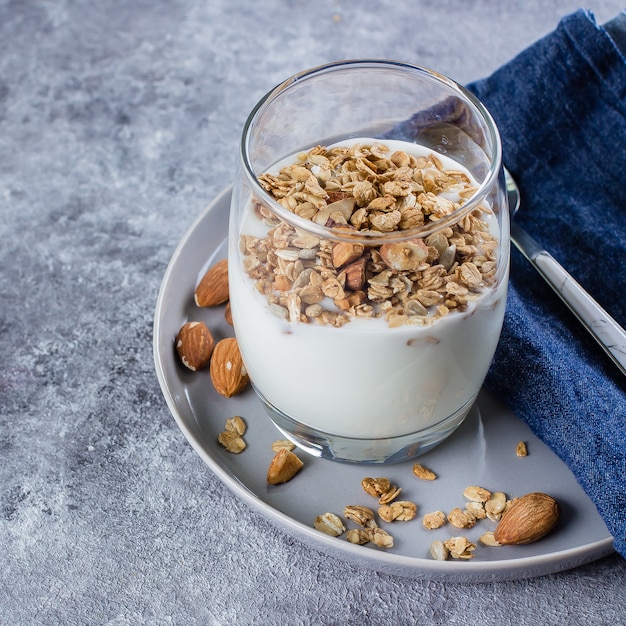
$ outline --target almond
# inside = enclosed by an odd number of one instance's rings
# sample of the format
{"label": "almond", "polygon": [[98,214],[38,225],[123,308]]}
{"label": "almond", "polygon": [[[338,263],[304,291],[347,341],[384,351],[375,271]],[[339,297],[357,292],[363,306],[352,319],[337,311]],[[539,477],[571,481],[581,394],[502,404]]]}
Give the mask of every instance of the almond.
{"label": "almond", "polygon": [[228,271],[227,259],[222,259],[209,268],[196,288],[194,296],[197,306],[202,307],[210,307],[225,303],[229,298]]}
{"label": "almond", "polygon": [[196,371],[203,368],[208,364],[214,348],[214,339],[209,329],[204,322],[186,322],[180,329],[176,338],[176,349],[183,364],[192,371]]}
{"label": "almond", "polygon": [[233,326],[232,312],[231,307],[230,300],[226,305],[224,313],[225,321],[226,319],[227,323]]}
{"label": "almond", "polygon": [[221,340],[217,343],[214,349],[210,364],[210,377],[217,392],[226,397],[230,397],[238,394],[244,390],[249,381],[249,377],[245,368],[236,339],[229,337]]}
{"label": "almond", "polygon": [[527,494],[516,500],[513,504],[504,514],[494,532],[494,538],[500,545],[527,544],[536,541],[544,536],[552,530],[559,519],[560,509],[558,503],[550,496],[543,493],[536,492]]}
{"label": "almond", "polygon": [[361,290],[365,284],[366,278],[366,263],[367,259],[364,257],[361,258],[346,266],[344,269],[346,277],[346,287],[354,292]]}
{"label": "almond", "polygon": [[293,478],[303,466],[303,463],[297,455],[285,448],[281,448],[275,455],[272,460],[268,469],[267,478],[268,483],[274,485],[286,482]]}

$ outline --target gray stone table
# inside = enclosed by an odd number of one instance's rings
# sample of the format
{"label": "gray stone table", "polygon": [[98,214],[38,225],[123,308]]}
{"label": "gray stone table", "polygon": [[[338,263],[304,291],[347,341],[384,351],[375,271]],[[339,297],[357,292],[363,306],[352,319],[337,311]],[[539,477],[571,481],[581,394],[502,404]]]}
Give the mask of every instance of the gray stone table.
{"label": "gray stone table", "polygon": [[[259,96],[294,72],[332,60],[361,57],[394,58],[432,67],[463,83],[485,76],[556,26],[560,18],[580,7],[575,0],[423,0],[419,1],[379,0],[171,0],[0,0],[0,624],[473,624],[614,624],[626,622],[626,562],[614,555],[572,570],[533,579],[472,585],[413,580],[357,568],[302,545],[242,502],[206,467],[176,426],[159,389],[152,358],[152,325],[158,288],[176,244],[205,205],[231,181],[242,124]],[[600,23],[624,8],[619,0],[589,0]]]}

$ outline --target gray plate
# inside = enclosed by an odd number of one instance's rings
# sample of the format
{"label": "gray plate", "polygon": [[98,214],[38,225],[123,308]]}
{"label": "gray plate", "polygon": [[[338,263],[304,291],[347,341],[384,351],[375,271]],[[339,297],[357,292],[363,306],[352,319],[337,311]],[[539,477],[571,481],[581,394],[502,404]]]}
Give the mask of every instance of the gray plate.
{"label": "gray plate", "polygon": [[[236,397],[226,400],[214,391],[207,371],[192,373],[179,363],[174,348],[174,337],[185,320],[205,320],[217,339],[234,334],[224,318],[224,307],[200,310],[192,301],[195,284],[211,264],[225,255],[231,191],[227,188],[208,206],[189,230],[174,253],[164,277],[157,302],[154,326],[154,355],[157,374],[165,399],[180,429],[206,464],[235,494],[290,535],[323,552],[359,566],[391,574],[448,581],[471,582],[525,578],[556,572],[589,562],[613,552],[613,539],[595,508],[564,463],[530,432],[525,424],[484,389],[465,422],[452,437],[420,459],[439,475],[436,481],[419,481],[412,473],[412,462],[382,468],[344,465],[298,453],[306,464],[295,480],[279,486],[267,486],[265,476],[272,455],[271,442],[280,437],[251,389]],[[425,530],[419,521],[424,513],[464,506],[463,489],[471,484],[505,492],[511,497],[534,491],[548,492],[559,501],[563,512],[558,526],[550,535],[532,545],[490,548],[479,544],[471,561],[433,561],[428,554],[431,541],[461,534],[476,542],[481,534],[496,525],[488,520],[479,521],[473,529],[460,531],[449,525],[434,531]],[[358,504],[377,509],[377,502],[363,491],[359,483],[364,476],[386,476],[402,489],[401,498],[418,503],[418,516],[414,521],[382,524],[394,537],[394,548],[387,550],[351,544],[344,539],[328,537],[311,527],[316,516],[329,510],[340,515],[347,504]],[[227,417],[241,414],[248,424],[247,448],[240,456],[227,453],[216,441]],[[523,459],[516,456],[516,445],[521,439],[528,443],[529,455]]]}

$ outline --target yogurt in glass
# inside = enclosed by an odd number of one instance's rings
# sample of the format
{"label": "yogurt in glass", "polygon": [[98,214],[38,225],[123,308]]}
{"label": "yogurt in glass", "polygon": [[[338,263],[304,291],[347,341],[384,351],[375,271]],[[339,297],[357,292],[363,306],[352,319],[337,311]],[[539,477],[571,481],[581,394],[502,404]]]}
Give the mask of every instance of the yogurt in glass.
{"label": "yogurt in glass", "polygon": [[[409,209],[417,197],[430,208],[430,234],[409,241],[408,254],[418,254],[417,266],[405,272],[402,254],[388,265],[381,261],[381,244],[358,243],[370,269],[368,282],[352,291],[340,273],[353,262],[335,269],[342,298],[313,297],[311,303],[294,301],[299,272],[319,272],[324,280],[324,264],[333,268],[328,258],[336,244],[347,244],[318,234],[314,227],[339,226],[331,217],[323,224],[311,221],[312,233],[300,226],[293,228],[264,208],[253,195],[231,228],[229,277],[232,314],[238,343],[254,388],[265,403],[272,418],[284,434],[309,451],[333,449],[330,455],[348,461],[355,445],[368,460],[378,461],[382,453],[374,451],[378,444],[388,459],[389,441],[414,440],[414,450],[428,449],[461,423],[474,402],[492,360],[502,325],[506,301],[508,253],[502,254],[500,225],[488,202],[458,220],[465,228],[446,218],[445,208],[457,213],[479,185],[463,164],[414,143],[355,137],[324,149],[287,157],[270,169],[265,187],[277,186],[277,200],[284,206],[291,206],[281,187],[281,173],[286,166],[308,168],[314,177],[307,190],[316,191],[315,184],[331,190],[326,201],[330,206],[335,198],[345,215],[348,234],[354,234],[351,218],[369,198],[361,198],[348,209],[341,193],[333,195],[322,155],[333,149],[363,146],[371,164],[378,155],[392,160],[394,172],[405,166],[406,156],[425,163],[419,184],[407,183],[410,193],[395,199]],[[412,301],[401,303],[395,295],[377,298],[377,276],[387,280],[383,293],[413,289]],[[435,193],[427,190],[429,178],[442,175],[460,180]],[[304,178],[297,204],[307,210],[306,172],[297,169],[294,176]],[[280,262],[268,276],[267,256]],[[281,247],[273,248],[272,233],[292,232],[276,239]],[[356,291],[363,302],[349,307],[350,298]],[[434,284],[422,284],[429,275],[435,276]],[[395,244],[402,252],[406,243],[399,239]],[[320,309],[327,313],[326,322],[320,320]],[[384,210],[377,213],[382,220],[388,218]],[[427,433],[417,443],[414,434]],[[312,246],[316,238],[323,242],[319,247]],[[436,214],[440,201],[444,215]],[[289,267],[296,275],[287,277]]]}

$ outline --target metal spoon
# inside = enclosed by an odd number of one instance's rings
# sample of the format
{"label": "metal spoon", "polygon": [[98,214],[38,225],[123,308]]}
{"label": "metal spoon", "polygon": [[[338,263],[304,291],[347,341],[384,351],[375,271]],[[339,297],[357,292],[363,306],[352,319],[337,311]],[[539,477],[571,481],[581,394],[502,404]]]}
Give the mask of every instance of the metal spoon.
{"label": "metal spoon", "polygon": [[[536,269],[595,339],[620,370],[626,376],[626,332],[581,286],[558,262],[511,218],[511,240],[520,251]],[[520,206],[520,193],[515,181],[509,172],[505,169],[505,178],[511,217],[514,217]]]}

